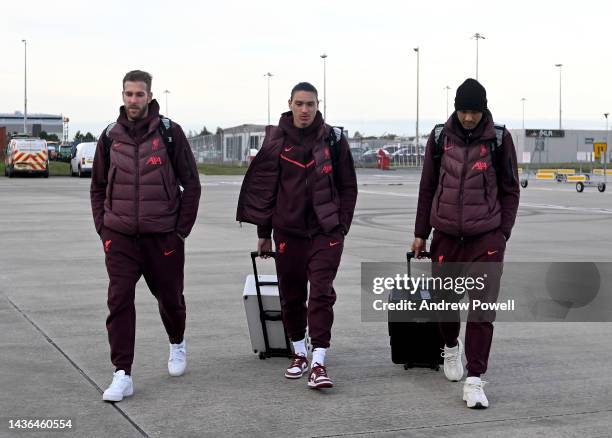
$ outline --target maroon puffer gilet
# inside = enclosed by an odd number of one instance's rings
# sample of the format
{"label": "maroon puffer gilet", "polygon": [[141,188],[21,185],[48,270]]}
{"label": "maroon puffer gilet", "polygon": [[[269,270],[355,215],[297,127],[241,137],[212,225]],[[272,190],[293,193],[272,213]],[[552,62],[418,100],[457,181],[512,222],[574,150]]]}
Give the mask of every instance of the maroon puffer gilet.
{"label": "maroon puffer gilet", "polygon": [[[331,127],[324,123],[319,112],[310,130],[312,135],[308,135],[309,162],[302,162],[301,152],[291,155],[301,149],[296,146],[303,142],[293,143],[289,130],[298,128],[292,128],[292,117],[290,111],[282,116],[278,127],[267,126],[264,144],[249,167],[242,184],[238,202],[236,220],[242,222],[252,223],[269,231],[273,228],[295,235],[308,236],[320,231],[330,232],[340,225],[345,233],[349,230],[353,215],[357,194],[357,186],[354,168],[347,140],[343,137],[339,146],[341,150],[337,172],[338,184],[334,181],[331,154],[326,137]],[[310,219],[313,212],[316,224]],[[269,238],[267,234],[258,236]],[[308,209],[311,203],[312,212]]]}
{"label": "maroon puffer gilet", "polygon": [[110,152],[110,165],[104,205],[104,225],[118,232],[130,235],[171,232],[175,230],[181,200],[179,186],[163,140],[158,129],[159,117],[156,117],[149,127],[148,133],[138,145],[128,134],[121,123],[117,123],[107,135],[112,141]]}
{"label": "maroon puffer gilet", "polygon": [[498,195],[497,177],[492,162],[489,146],[489,142],[495,139],[495,133],[492,123],[488,120],[482,120],[486,125],[481,135],[464,140],[456,133],[451,131],[453,125],[447,124],[445,128],[444,152],[442,156],[438,186],[432,204],[430,222],[433,227],[448,234],[458,236],[470,236],[485,233],[500,227],[502,220],[502,210]]}

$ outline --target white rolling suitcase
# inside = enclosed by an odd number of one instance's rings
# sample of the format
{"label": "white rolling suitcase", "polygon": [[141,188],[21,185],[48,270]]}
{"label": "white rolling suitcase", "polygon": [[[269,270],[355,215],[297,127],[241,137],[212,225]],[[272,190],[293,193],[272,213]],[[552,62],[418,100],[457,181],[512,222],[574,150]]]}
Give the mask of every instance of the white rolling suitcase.
{"label": "white rolling suitcase", "polygon": [[[248,275],[245,282],[243,298],[251,342],[254,353],[258,354],[260,359],[272,357],[292,357],[291,344],[285,332],[281,316],[281,312],[277,275],[258,275],[256,263],[258,252],[252,252],[251,256],[253,267],[254,275]],[[273,258],[276,255],[272,252],[264,254]]]}

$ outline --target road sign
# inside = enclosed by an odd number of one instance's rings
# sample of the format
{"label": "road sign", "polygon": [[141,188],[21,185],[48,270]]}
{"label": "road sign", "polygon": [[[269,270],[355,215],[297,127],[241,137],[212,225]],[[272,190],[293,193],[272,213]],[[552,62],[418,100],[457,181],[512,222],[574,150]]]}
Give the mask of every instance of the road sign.
{"label": "road sign", "polygon": [[607,152],[607,143],[594,143],[593,146],[594,156],[595,160],[600,160],[603,153],[605,155],[606,150]]}
{"label": "road sign", "polygon": [[525,132],[526,137],[565,137],[565,130],[558,130],[536,129],[526,129],[526,134]]}

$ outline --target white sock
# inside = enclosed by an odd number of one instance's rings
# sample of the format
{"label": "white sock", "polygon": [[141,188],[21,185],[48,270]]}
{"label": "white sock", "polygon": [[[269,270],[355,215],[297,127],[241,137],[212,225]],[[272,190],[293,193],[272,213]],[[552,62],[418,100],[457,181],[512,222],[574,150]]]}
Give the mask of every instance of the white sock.
{"label": "white sock", "polygon": [[307,357],[307,352],[305,343],[305,339],[303,339],[299,341],[292,342],[293,346],[294,352],[296,355],[300,355],[304,357]]}
{"label": "white sock", "polygon": [[315,348],[313,351],[312,363],[318,363],[323,366],[324,366],[326,350],[328,350],[325,348]]}

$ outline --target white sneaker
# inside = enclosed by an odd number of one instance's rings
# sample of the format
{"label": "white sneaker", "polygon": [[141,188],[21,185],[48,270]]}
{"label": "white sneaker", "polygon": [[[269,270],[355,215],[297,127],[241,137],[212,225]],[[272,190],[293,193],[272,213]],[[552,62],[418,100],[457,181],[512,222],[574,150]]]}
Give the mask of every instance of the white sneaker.
{"label": "white sneaker", "polygon": [[447,379],[451,381],[459,381],[462,379],[464,372],[462,361],[463,345],[459,338],[455,347],[451,348],[444,346],[444,352],[441,354],[444,359],[444,372]]}
{"label": "white sneaker", "polygon": [[117,402],[121,401],[124,397],[132,396],[134,391],[133,386],[133,382],[131,376],[125,374],[124,370],[120,370],[113,373],[113,379],[111,385],[104,391],[103,396],[103,400],[111,402]]}
{"label": "white sneaker", "polygon": [[179,344],[170,344],[170,351],[168,363],[168,369],[170,376],[177,377],[183,375],[185,371],[187,362],[186,361],[186,343],[184,339],[183,342]]}
{"label": "white sneaker", "polygon": [[488,382],[483,381],[478,377],[468,377],[465,381],[463,389],[463,400],[466,401],[468,408],[480,409],[484,409],[488,407],[489,403],[487,398],[483,390],[484,385]]}

